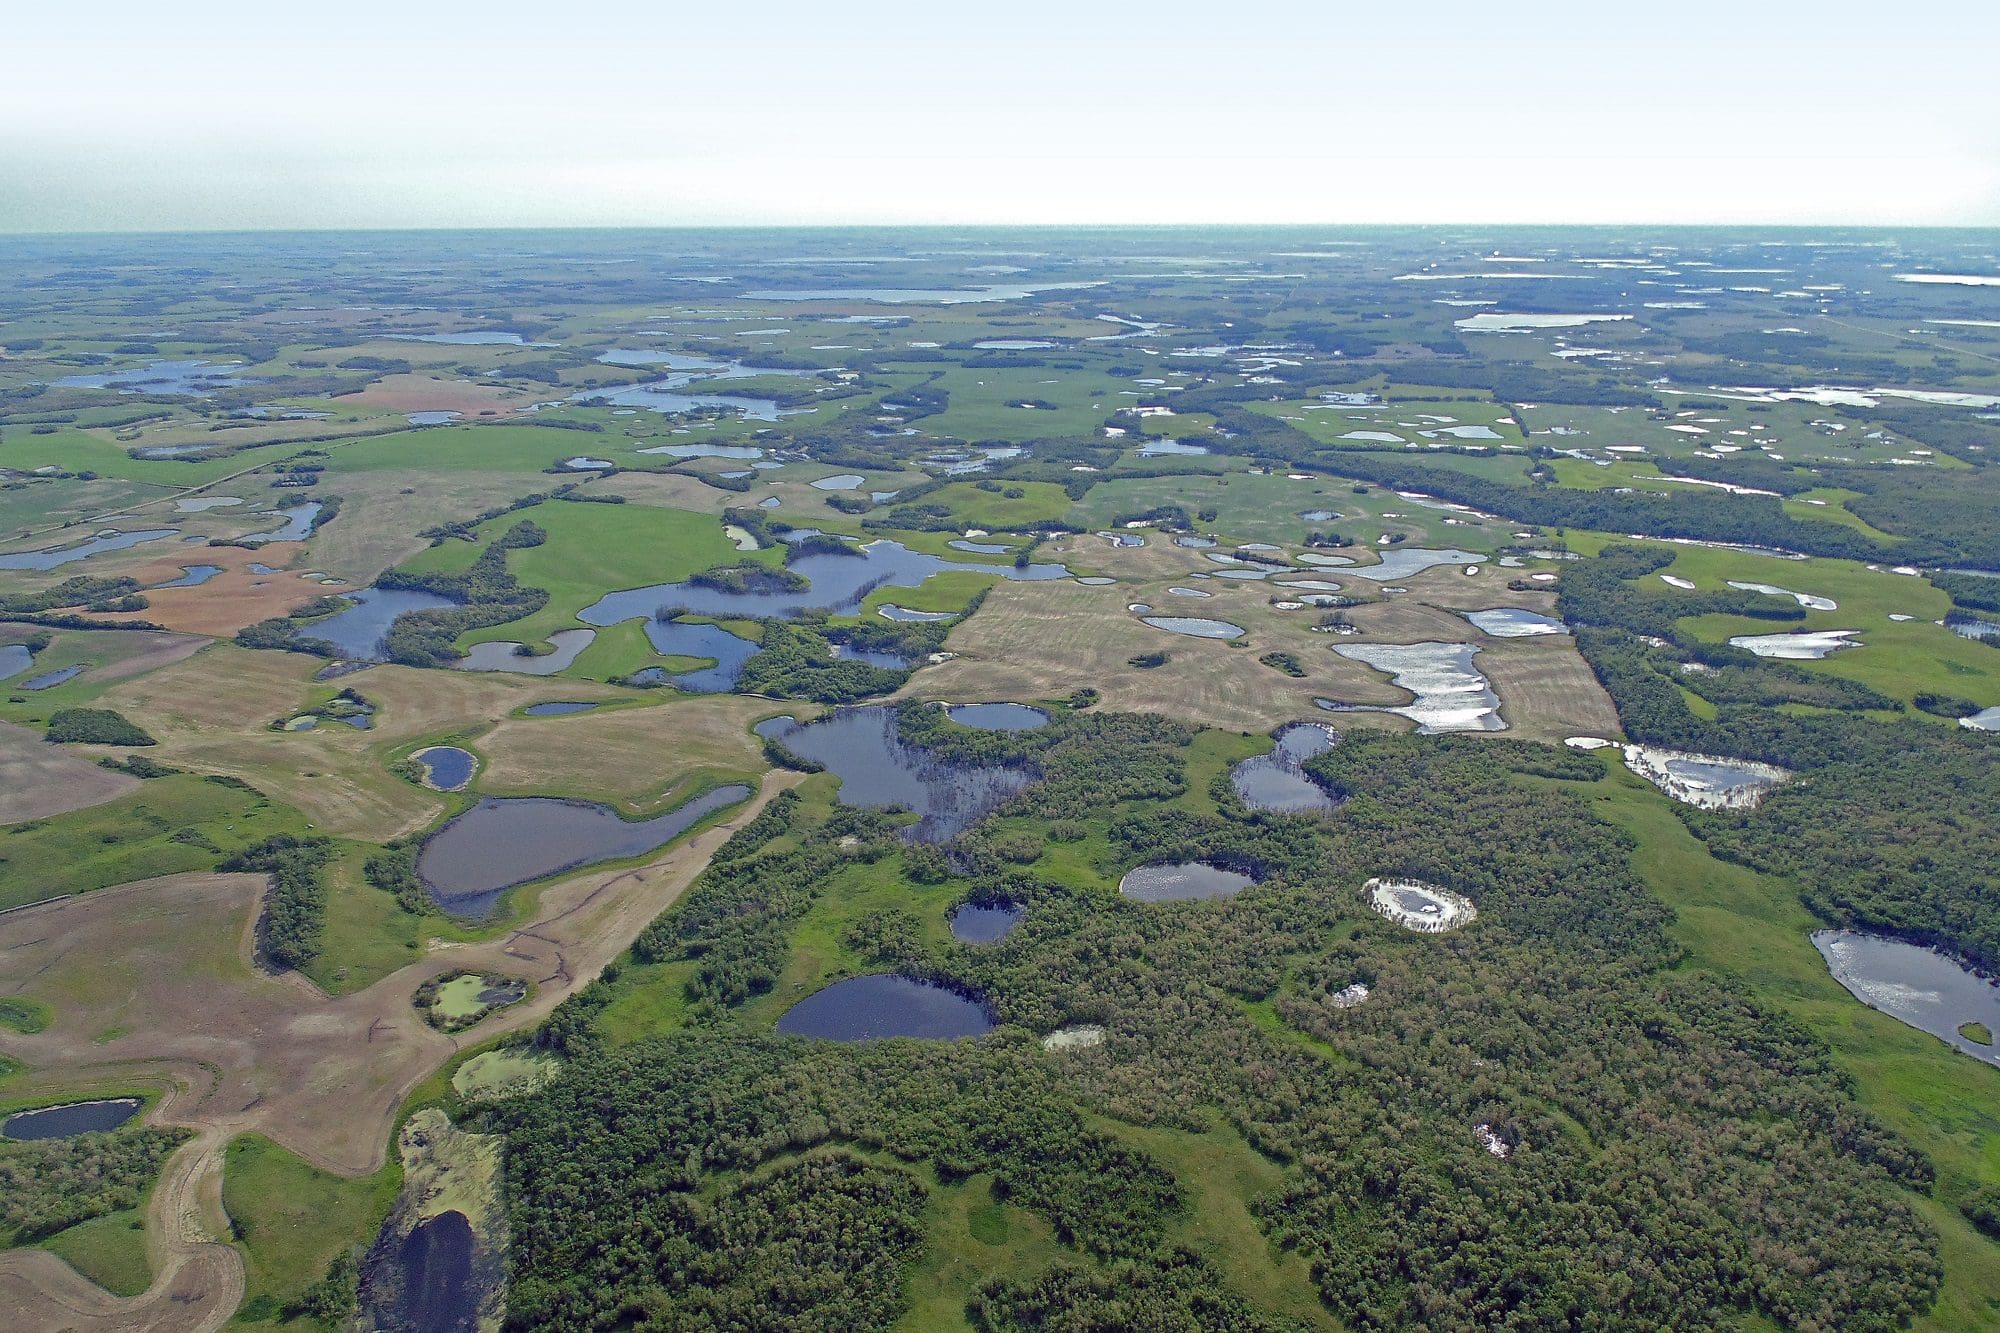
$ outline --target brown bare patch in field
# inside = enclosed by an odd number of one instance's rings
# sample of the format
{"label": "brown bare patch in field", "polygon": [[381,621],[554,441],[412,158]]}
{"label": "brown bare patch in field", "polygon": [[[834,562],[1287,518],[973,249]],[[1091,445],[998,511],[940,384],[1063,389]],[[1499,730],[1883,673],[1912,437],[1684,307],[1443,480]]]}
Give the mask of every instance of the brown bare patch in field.
{"label": "brown bare patch in field", "polygon": [[343,406],[360,406],[398,412],[437,411],[459,411],[469,418],[511,415],[533,398],[524,392],[452,378],[410,373],[388,375],[372,382],[359,393],[341,395],[332,401]]}
{"label": "brown bare patch in field", "polygon": [[621,495],[632,503],[717,514],[730,507],[750,507],[760,497],[755,493],[735,493],[708,485],[689,473],[676,471],[656,473],[623,472],[589,485],[593,493]]}
{"label": "brown bare patch in field", "polygon": [[40,732],[10,723],[0,721],[0,825],[63,814],[112,801],[139,786],[139,779],[101,767],[93,761],[42,739]]}
{"label": "brown bare patch in field", "polygon": [[[749,731],[756,721],[782,710],[768,700],[712,695],[701,699],[551,718],[507,718],[476,744],[488,762],[479,782],[481,790],[497,794],[588,793],[609,798],[629,811],[640,812],[684,799],[690,779],[705,775],[756,773],[766,768],[759,740]],[[563,697],[583,697],[564,686]]]}
{"label": "brown bare patch in field", "polygon": [[[526,923],[483,943],[443,946],[360,992],[332,1000],[297,974],[268,974],[253,962],[255,924],[266,881],[262,876],[207,874],[169,876],[48,903],[0,917],[0,994],[30,996],[50,1004],[55,1017],[46,1031],[28,1036],[0,1030],[0,1051],[30,1065],[9,1091],[30,1094],[116,1080],[172,1090],[152,1118],[159,1123],[265,1134],[317,1165],[352,1176],[379,1168],[395,1113],[407,1092],[463,1045],[534,1023],[592,978],[685,889],[723,840],[798,775],[780,773],[733,815],[638,868],[580,874],[542,890]],[[454,1038],[428,1027],[410,1001],[421,983],[452,968],[487,970],[532,982],[532,995]]]}
{"label": "brown bare patch in field", "polygon": [[301,578],[299,573],[258,574],[247,567],[254,562],[280,568],[294,561],[301,547],[298,543],[268,543],[254,550],[238,547],[183,548],[169,557],[130,572],[142,585],[170,581],[181,576],[188,566],[204,564],[221,566],[221,571],[199,585],[176,588],[150,588],[144,593],[149,604],[144,610],[101,616],[106,621],[146,620],[188,634],[227,638],[246,625],[288,613],[292,609],[335,589]]}
{"label": "brown bare patch in field", "polygon": [[344,473],[326,485],[344,498],[338,516],[314,534],[309,552],[313,567],[348,580],[356,586],[367,586],[383,571],[428,548],[429,540],[416,534],[441,523],[465,521],[547,486],[547,478],[500,472],[454,471],[444,485],[437,474],[415,469],[386,469]]}

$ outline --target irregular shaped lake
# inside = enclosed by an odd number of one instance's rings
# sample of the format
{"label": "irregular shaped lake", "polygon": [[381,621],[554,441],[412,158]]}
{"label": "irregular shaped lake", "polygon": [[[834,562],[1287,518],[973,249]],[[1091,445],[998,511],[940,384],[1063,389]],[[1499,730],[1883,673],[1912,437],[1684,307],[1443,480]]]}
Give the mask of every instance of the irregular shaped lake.
{"label": "irregular shaped lake", "polygon": [[370,588],[344,593],[352,605],[334,615],[303,625],[299,631],[301,637],[328,641],[345,659],[380,660],[385,656],[381,644],[393,621],[405,612],[454,606],[459,604],[450,598],[415,590]]}
{"label": "irregular shaped lake", "polygon": [[776,1027],[783,1034],[846,1042],[869,1041],[900,1037],[954,1039],[980,1035],[995,1025],[984,1004],[943,986],[892,974],[869,974],[842,980],[803,999],[780,1017]]}
{"label": "irregular shaped lake", "polygon": [[727,592],[688,582],[655,585],[610,593],[578,614],[585,623],[601,626],[650,615],[661,605],[677,606],[696,613],[724,617],[762,618],[792,615],[808,609],[853,613],[868,593],[882,586],[914,587],[941,570],[972,570],[1014,580],[1036,581],[1069,577],[1069,571],[1062,565],[1032,564],[1026,567],[953,561],[911,550],[886,538],[859,547],[860,555],[808,555],[788,566],[809,581],[805,592]]}
{"label": "irregular shaped lake", "polygon": [[1523,609],[1502,607],[1462,613],[1467,620],[1484,633],[1494,637],[1507,638],[1565,634],[1567,626],[1560,620]]}
{"label": "irregular shaped lake", "polygon": [[1810,936],[1836,981],[1866,1005],[1938,1038],[1989,1064],[2000,1064],[2000,1048],[1980,1044],[1960,1035],[1960,1026],[1980,1022],[1993,1032],[2000,1032],[2000,989],[1938,951],[1892,938],[1848,930],[1820,930]]}
{"label": "irregular shaped lake", "polygon": [[6,644],[0,646],[0,680],[6,680],[28,669],[33,661],[33,655],[24,644]]}
{"label": "irregular shaped lake", "polygon": [[588,629],[566,629],[549,634],[549,641],[555,648],[554,652],[541,655],[525,654],[517,651],[522,645],[513,641],[497,641],[473,645],[465,657],[453,664],[456,669],[468,671],[500,671],[539,676],[551,675],[566,669],[594,639],[595,631]]}
{"label": "irregular shaped lake", "polygon": [[1848,640],[1859,631],[1851,630],[1833,630],[1732,636],[1728,641],[1731,646],[1742,648],[1760,657],[1789,660],[1819,660],[1840,649],[1860,646]]}
{"label": "irregular shaped lake", "polygon": [[896,732],[895,710],[880,706],[840,710],[806,727],[785,716],[758,724],[755,733],[801,758],[819,763],[842,780],[838,798],[846,804],[868,808],[905,808],[921,817],[905,835],[922,842],[947,841],[1033,781],[1027,771],[995,765],[971,765],[946,762],[902,742]]}
{"label": "irregular shaped lake", "polygon": [[676,675],[655,666],[634,674],[633,680],[644,685],[659,681],[692,694],[732,690],[749,658],[759,650],[759,645],[712,624],[651,620],[644,624],[647,635],[654,648],[663,655],[712,660],[713,665]]}
{"label": "irregular shaped lake", "polygon": [[1240,762],[1231,772],[1232,786],[1245,805],[1254,810],[1289,813],[1332,810],[1336,804],[1330,795],[1302,771],[1302,762],[1331,748],[1338,738],[1328,727],[1311,723],[1292,723],[1279,730],[1273,752]]}
{"label": "irregular shaped lake", "polygon": [[38,691],[52,688],[74,679],[86,669],[83,664],[75,664],[37,675],[21,682],[19,688],[30,691]]}
{"label": "irregular shaped lake", "polygon": [[175,535],[178,529],[164,528],[102,534],[72,546],[0,555],[0,570],[14,570],[44,572],[101,553],[127,549],[137,545]]}
{"label": "irregular shaped lake", "polygon": [[221,572],[221,567],[213,565],[194,565],[183,567],[183,574],[179,578],[148,586],[148,590],[198,586],[206,582]]}
{"label": "irregular shaped lake", "polygon": [[[1355,576],[1378,582],[1389,582],[1412,576],[1432,568],[1445,565],[1467,566],[1481,563],[1484,558],[1462,550],[1418,548],[1397,546],[1379,552],[1379,563],[1372,565],[1356,565],[1349,571]],[[1323,559],[1307,563],[1325,563]]]}
{"label": "irregular shaped lake", "polygon": [[[1391,683],[1416,695],[1412,703],[1375,710],[1398,713],[1417,722],[1419,734],[1465,731],[1498,731],[1506,728],[1499,714],[1500,701],[1472,661],[1480,650],[1475,644],[1428,642],[1408,645],[1380,644],[1339,645],[1334,651],[1391,675]],[[1340,711],[1371,706],[1322,704]]]}
{"label": "irregular shaped lake", "polygon": [[73,1103],[24,1111],[8,1117],[0,1126],[0,1137],[21,1141],[49,1140],[111,1130],[123,1124],[140,1110],[142,1103],[138,1098],[122,1098]]}
{"label": "irregular shaped lake", "polygon": [[599,706],[596,702],[562,701],[551,701],[530,705],[523,709],[523,715],[535,717],[564,715],[593,710]]}
{"label": "irregular shaped lake", "polygon": [[483,799],[478,805],[448,822],[424,843],[415,868],[434,902],[453,915],[474,919],[486,917],[506,888],[597,862],[635,856],[658,849],[710,814],[746,799],[751,793],[746,785],[732,784],[713,789],[667,813],[646,820],[626,821],[605,805],[540,797]]}

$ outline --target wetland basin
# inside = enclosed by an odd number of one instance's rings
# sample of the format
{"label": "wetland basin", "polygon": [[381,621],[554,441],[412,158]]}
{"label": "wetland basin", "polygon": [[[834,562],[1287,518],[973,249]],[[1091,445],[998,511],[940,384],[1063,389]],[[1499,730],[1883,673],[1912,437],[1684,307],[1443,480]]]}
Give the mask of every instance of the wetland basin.
{"label": "wetland basin", "polygon": [[184,566],[182,575],[175,579],[148,586],[149,590],[199,586],[205,583],[221,572],[222,566],[201,564],[197,565]]}
{"label": "wetland basin", "polygon": [[9,679],[28,669],[33,662],[33,655],[25,644],[6,644],[0,646],[0,680]]}
{"label": "wetland basin", "polygon": [[1565,624],[1560,620],[1520,608],[1502,607],[1461,613],[1467,620],[1483,633],[1494,637],[1509,638],[1564,634],[1568,632]]}
{"label": "wetland basin", "polygon": [[1709,810],[1754,808],[1768,791],[1790,776],[1789,771],[1770,765],[1719,756],[1701,755],[1650,746],[1626,745],[1622,751],[1628,768],[1677,800]]}
{"label": "wetland basin", "polygon": [[141,1109],[142,1103],[139,1098],[118,1098],[70,1103],[22,1111],[8,1117],[0,1125],[0,1138],[19,1141],[34,1141],[66,1138],[85,1133],[102,1132],[116,1128],[130,1119]]}
{"label": "wetland basin", "polygon": [[1135,867],[1122,877],[1118,888],[1121,895],[1141,902],[1154,903],[1232,898],[1256,882],[1253,876],[1204,862],[1182,862]]}
{"label": "wetland basin", "polygon": [[314,523],[324,506],[318,502],[307,502],[272,512],[285,521],[280,526],[267,532],[246,535],[241,541],[261,545],[270,543],[303,541],[312,534]]}
{"label": "wetland basin", "polygon": [[796,1003],[777,1020],[777,1031],[789,1035],[845,1042],[873,1041],[897,1037],[946,1040],[977,1036],[992,1029],[994,1021],[984,1004],[946,986],[893,974],[865,974],[834,983]]}
{"label": "wetland basin", "polygon": [[1849,639],[1859,631],[1851,630],[1832,630],[1731,636],[1728,641],[1731,646],[1744,649],[1759,657],[1786,660],[1820,660],[1841,649],[1860,646]]}
{"label": "wetland basin", "polygon": [[1191,617],[1163,616],[1143,616],[1142,623],[1172,633],[1193,637],[1222,640],[1234,639],[1242,636],[1246,631],[1240,626],[1222,620]]}
{"label": "wetland basin", "polygon": [[751,619],[793,615],[803,610],[826,610],[847,615],[856,611],[868,593],[882,586],[914,588],[932,575],[943,570],[971,570],[1013,580],[1035,581],[1070,577],[1068,568],[1058,564],[1005,565],[954,561],[914,551],[893,540],[882,539],[858,547],[859,555],[808,555],[789,564],[790,570],[808,579],[806,591],[724,591],[689,582],[652,585],[610,593],[578,614],[585,623],[600,627],[653,614],[661,605],[676,606],[697,614]]}
{"label": "wetland basin", "polygon": [[1292,813],[1332,810],[1336,803],[1329,794],[1302,771],[1303,761],[1329,750],[1338,741],[1335,733],[1323,724],[1299,722],[1286,725],[1275,734],[1276,745],[1269,754],[1248,759],[1236,765],[1231,774],[1232,785],[1245,806],[1258,811]]}
{"label": "wetland basin", "polygon": [[595,638],[595,631],[588,629],[565,629],[550,633],[548,640],[556,650],[551,653],[538,655],[519,652],[522,644],[512,641],[496,641],[472,645],[466,656],[453,665],[456,670],[481,672],[509,672],[538,676],[551,675],[566,669]]}
{"label": "wetland basin", "polygon": [[1853,930],[1819,930],[1810,936],[1834,979],[1866,1005],[1936,1037],[1989,1064],[2000,1064],[2000,1047],[1979,1044],[1960,1034],[1960,1027],[1977,1022],[2000,1033],[2000,990],[1943,953],[1902,940]]}
{"label": "wetland basin", "polygon": [[523,710],[523,716],[535,717],[567,715],[593,710],[600,705],[595,702],[567,701],[548,701],[527,706]]}
{"label": "wetland basin", "polygon": [[894,708],[875,706],[839,710],[805,727],[788,716],[770,719],[755,727],[756,734],[801,758],[817,762],[840,779],[839,800],[845,804],[874,809],[904,808],[920,817],[904,835],[922,843],[946,841],[1009,799],[1033,780],[1028,771],[997,765],[963,764],[942,760],[899,740]]}
{"label": "wetland basin", "polygon": [[598,862],[635,856],[654,851],[709,815],[748,798],[752,790],[740,783],[715,788],[651,819],[627,821],[605,805],[546,797],[488,798],[449,821],[426,840],[416,862],[417,873],[436,905],[452,915],[477,920],[489,915],[502,893],[513,886]]}
{"label": "wetland basin", "polygon": [[0,555],[0,570],[44,572],[102,553],[127,549],[137,545],[175,535],[178,530],[171,528],[102,533],[76,545]]}
{"label": "wetland basin", "polygon": [[1501,731],[1507,726],[1499,714],[1500,701],[1484,675],[1472,664],[1480,650],[1476,644],[1427,642],[1406,645],[1386,644],[1352,644],[1335,647],[1338,654],[1390,674],[1392,684],[1416,696],[1410,704],[1384,707],[1321,703],[1338,711],[1387,711],[1411,718],[1420,734],[1473,731]]}
{"label": "wetland basin", "polygon": [[647,638],[661,655],[713,660],[711,665],[680,674],[669,674],[661,667],[648,668],[633,677],[643,683],[659,680],[687,693],[723,692],[734,687],[748,659],[759,650],[760,645],[730,632],[716,624],[650,620],[645,623]]}
{"label": "wetland basin", "polygon": [[962,943],[989,944],[1008,936],[1024,917],[1025,909],[1019,904],[1008,902],[995,905],[967,903],[953,910],[948,919],[950,931],[954,938]]}
{"label": "wetland basin", "polygon": [[1420,933],[1443,933],[1476,919],[1476,907],[1463,896],[1437,886],[1413,880],[1375,878],[1363,885],[1372,909],[1407,929]]}
{"label": "wetland basin", "polygon": [[1050,719],[1046,712],[1023,704],[1008,702],[951,704],[946,711],[953,722],[973,729],[1010,732],[1039,729],[1048,725]]}
{"label": "wetland basin", "polygon": [[75,664],[34,676],[21,682],[18,688],[30,691],[39,691],[55,687],[75,678],[87,668],[82,664]]}

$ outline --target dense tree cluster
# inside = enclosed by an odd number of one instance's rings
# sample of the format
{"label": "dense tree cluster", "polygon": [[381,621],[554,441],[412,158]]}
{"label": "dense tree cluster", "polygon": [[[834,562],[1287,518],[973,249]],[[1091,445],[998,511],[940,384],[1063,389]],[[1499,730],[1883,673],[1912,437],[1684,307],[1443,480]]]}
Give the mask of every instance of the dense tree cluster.
{"label": "dense tree cluster", "polygon": [[412,666],[449,666],[462,656],[454,642],[466,632],[519,619],[540,610],[549,600],[547,590],[522,585],[506,568],[506,551],[542,545],[547,533],[529,520],[520,520],[494,541],[462,574],[421,573],[395,568],[378,577],[376,586],[427,592],[463,603],[459,606],[406,612],[393,621],[383,641],[384,655],[391,661]]}
{"label": "dense tree cluster", "polygon": [[187,1130],[145,1127],[0,1146],[0,1233],[11,1234],[11,1244],[42,1238],[92,1218],[133,1207],[157,1176],[168,1154],[190,1136]]}
{"label": "dense tree cluster", "polygon": [[262,951],[278,966],[297,968],[317,957],[322,947],[328,891],[324,876],[325,865],[338,853],[332,840],[323,836],[303,837],[283,833],[241,850],[218,865],[221,871],[269,874],[272,880],[259,930]]}
{"label": "dense tree cluster", "polygon": [[116,711],[111,709],[73,707],[55,710],[49,717],[45,739],[52,743],[84,743],[132,747],[146,747],[158,744],[151,735]]}

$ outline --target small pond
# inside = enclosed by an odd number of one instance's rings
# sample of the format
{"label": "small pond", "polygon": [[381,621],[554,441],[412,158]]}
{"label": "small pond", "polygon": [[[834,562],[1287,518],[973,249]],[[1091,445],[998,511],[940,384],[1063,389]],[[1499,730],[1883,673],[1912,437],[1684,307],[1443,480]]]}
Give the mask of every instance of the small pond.
{"label": "small pond", "polygon": [[1226,640],[1240,637],[1246,632],[1243,628],[1230,622],[1213,619],[1167,616],[1147,616],[1142,618],[1143,623],[1169,632],[1193,637]]}
{"label": "small pond", "polygon": [[221,566],[203,564],[199,565],[184,566],[182,577],[148,586],[148,590],[155,590],[199,586],[207,582],[221,572]]}
{"label": "small pond", "polygon": [[863,649],[840,643],[831,643],[830,648],[831,657],[839,661],[847,661],[878,668],[899,671],[907,670],[910,666],[909,660],[896,654],[882,651]]}
{"label": "small pond", "polygon": [[19,688],[30,691],[38,691],[48,689],[65,683],[79,676],[87,668],[82,664],[75,664],[37,675],[21,682]]}
{"label": "small pond", "polygon": [[1013,903],[986,905],[967,903],[957,908],[949,915],[949,927],[954,938],[964,943],[983,944],[996,942],[1010,933],[1024,917],[1026,911],[1021,905]]}
{"label": "small pond", "polygon": [[1959,725],[1968,729],[1986,731],[2000,731],[2000,705],[1983,709],[1973,714],[1959,719]]}
{"label": "small pond", "polygon": [[709,815],[748,798],[748,786],[733,784],[715,788],[664,814],[646,820],[626,821],[605,805],[543,797],[489,798],[451,820],[425,841],[415,868],[434,902],[453,915],[475,919],[488,915],[502,892],[513,886],[597,862],[635,856],[657,849]]}
{"label": "small pond", "polygon": [[1169,439],[1147,440],[1138,451],[1138,456],[1144,458],[1167,456],[1206,456],[1211,451],[1205,446]]}
{"label": "small pond", "polygon": [[759,650],[759,645],[713,624],[650,620],[645,623],[645,630],[652,645],[661,655],[711,660],[712,665],[673,675],[656,666],[635,674],[634,679],[643,684],[659,681],[689,693],[724,692],[734,687],[748,659]]}
{"label": "small pond", "polygon": [[1508,638],[1567,634],[1567,626],[1560,620],[1520,608],[1502,607],[1462,613],[1466,619],[1482,632],[1494,637]]}
{"label": "small pond", "polygon": [[706,444],[654,446],[636,451],[643,454],[660,455],[679,459],[698,458],[715,458],[737,460],[756,460],[763,456],[764,451],[761,447]]}
{"label": "small pond", "polygon": [[108,388],[129,394],[141,393],[174,396],[205,396],[219,388],[234,387],[246,382],[239,374],[245,367],[240,363],[214,363],[198,360],[161,360],[137,369],[65,376],[53,381],[57,388]]}
{"label": "small pond", "polygon": [[0,644],[0,680],[9,679],[28,669],[33,662],[33,655],[25,644]]}
{"label": "small pond", "polygon": [[520,653],[521,644],[513,641],[497,641],[473,645],[465,657],[454,664],[456,669],[483,672],[500,671],[539,676],[551,675],[566,669],[595,638],[595,631],[588,629],[565,629],[551,633],[548,640],[556,651],[540,655]]}
{"label": "small pond", "polygon": [[247,535],[240,540],[261,544],[276,542],[302,541],[312,534],[312,524],[324,506],[318,502],[308,502],[275,511],[284,521],[280,526],[267,532]]}
{"label": "small pond", "polygon": [[1120,881],[1119,892],[1126,897],[1148,903],[1229,898],[1256,883],[1252,876],[1202,862],[1184,862],[1139,867],[1127,872]]}
{"label": "small pond", "polygon": [[221,495],[200,497],[184,497],[176,501],[176,512],[187,513],[203,512],[212,509],[239,505],[244,502],[240,497]]}
{"label": "small pond", "polygon": [[946,545],[950,548],[977,554],[1004,554],[1012,548],[1004,543],[982,542],[960,538],[947,541]]}
{"label": "small pond", "polygon": [[72,1103],[19,1112],[8,1117],[0,1126],[0,1137],[22,1141],[45,1140],[71,1137],[79,1134],[108,1131],[122,1125],[140,1110],[142,1103],[138,1098],[121,1098]]}
{"label": "small pond", "polygon": [[419,427],[447,425],[459,420],[462,414],[453,410],[429,410],[411,412],[405,415],[410,425]]}
{"label": "small pond", "polygon": [[1742,648],[1760,657],[1789,660],[1819,660],[1840,649],[1860,646],[1848,640],[1859,631],[1849,630],[1833,630],[1732,636],[1728,641],[1731,646]]}
{"label": "small pond", "polygon": [[474,1333],[478,1327],[479,1292],[474,1275],[476,1240],[470,1221],[462,1211],[446,1210],[417,1224],[401,1241],[394,1253],[397,1295],[389,1309],[372,1306],[368,1311],[371,1327],[398,1327],[414,1333]]}
{"label": "small pond", "polygon": [[1975,1042],[1959,1033],[1962,1025],[1978,1023],[2000,1034],[2000,989],[1938,951],[1897,939],[1849,930],[1820,930],[1810,937],[1836,980],[1864,1004],[1934,1036],[1989,1064],[2000,1064],[2000,1048]]}
{"label": "small pond", "polygon": [[818,479],[810,483],[812,488],[825,491],[850,491],[858,488],[864,483],[865,477],[859,474],[839,474]]}
{"label": "small pond", "polygon": [[995,1025],[984,1004],[946,987],[893,974],[868,974],[839,981],[801,1000],[778,1019],[777,1031],[790,1035],[849,1042],[906,1037],[929,1039],[954,1039],[980,1035]]}
{"label": "small pond", "polygon": [[1328,727],[1311,723],[1292,723],[1277,732],[1273,752],[1240,762],[1231,772],[1232,786],[1245,805],[1254,810],[1288,813],[1333,810],[1335,803],[1329,794],[1302,771],[1302,762],[1331,748],[1338,738]]}
{"label": "small pond", "polygon": [[137,545],[175,535],[177,529],[161,528],[102,534],[72,546],[0,555],[0,570],[45,572],[102,553],[127,549]]}
{"label": "small pond", "polygon": [[423,768],[425,784],[439,791],[456,791],[462,789],[472,777],[477,767],[476,757],[462,748],[448,746],[433,746],[415,752],[411,757]]}
{"label": "small pond", "polygon": [[951,705],[947,711],[952,721],[966,727],[991,731],[1018,731],[1039,729],[1046,726],[1050,720],[1048,714],[1039,709],[1013,702],[993,702]]}
{"label": "small pond", "polygon": [[951,612],[928,612],[909,609],[893,603],[886,603],[878,608],[877,613],[882,618],[899,622],[938,622],[952,619],[957,613]]}
{"label": "small pond", "polygon": [[1754,592],[1770,596],[1789,597],[1799,605],[1812,610],[1833,611],[1838,609],[1838,603],[1833,599],[1811,594],[1798,593],[1782,587],[1766,583],[1729,580],[1726,585],[1737,590]]}
{"label": "small pond", "polygon": [[759,723],[755,732],[801,758],[816,761],[840,778],[840,802],[866,808],[905,808],[917,814],[920,820],[905,834],[921,842],[940,842],[952,838],[1029,784],[1031,776],[1023,770],[995,765],[958,764],[941,760],[903,743],[897,734],[894,709],[879,706],[839,710],[805,727],[786,716]]}
{"label": "small pond", "polygon": [[567,715],[593,710],[599,706],[596,702],[564,701],[548,701],[527,706],[523,711],[524,715],[533,717]]}

